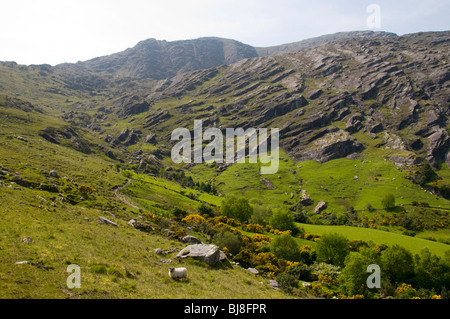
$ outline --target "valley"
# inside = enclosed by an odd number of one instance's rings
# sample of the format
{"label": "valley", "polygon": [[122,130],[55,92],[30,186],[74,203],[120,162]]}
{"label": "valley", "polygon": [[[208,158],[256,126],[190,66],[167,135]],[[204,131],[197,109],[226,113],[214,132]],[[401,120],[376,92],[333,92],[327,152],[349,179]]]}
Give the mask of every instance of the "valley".
{"label": "valley", "polygon": [[[148,39],[122,52],[74,64],[21,66],[13,62],[0,62],[0,298],[209,298],[275,299],[284,298],[447,298],[450,281],[450,145],[449,98],[450,90],[448,57],[449,31],[398,35],[380,32],[341,33],[272,48],[256,48],[230,39],[212,38],[169,42]],[[274,174],[261,174],[262,162],[226,163],[174,163],[170,153],[177,141],[171,140],[171,132],[180,127],[194,133],[196,120],[202,120],[203,131],[214,128],[226,135],[226,128],[280,128],[279,168]],[[176,259],[177,253],[187,246],[184,237],[192,236],[204,243],[217,245],[227,258],[211,266],[195,259]],[[383,289],[359,288],[359,279],[348,274],[357,261],[382,264]],[[345,239],[345,263],[323,254],[326,235],[337,235],[333,240]],[[67,266],[72,264],[82,267],[81,289],[66,288]],[[167,276],[168,267],[188,267],[188,281],[176,282]],[[389,261],[398,259],[400,267],[406,265],[413,269],[394,269]]]}

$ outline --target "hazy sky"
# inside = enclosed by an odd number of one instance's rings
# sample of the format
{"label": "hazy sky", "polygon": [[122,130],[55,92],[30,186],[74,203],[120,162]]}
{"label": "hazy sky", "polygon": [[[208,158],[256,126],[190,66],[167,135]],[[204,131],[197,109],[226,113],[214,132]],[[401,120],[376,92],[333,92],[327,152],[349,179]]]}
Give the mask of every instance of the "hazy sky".
{"label": "hazy sky", "polygon": [[[255,46],[268,46],[292,42],[320,35],[343,31],[366,30],[387,31],[402,34],[423,31],[435,31],[450,30],[450,0],[430,0],[424,1],[408,0],[308,0],[225,0],[221,1],[207,0],[167,0],[161,1],[135,0],[0,0],[0,61],[15,61],[22,64],[56,64],[64,62],[76,62],[121,51],[144,39],[153,38],[170,41],[208,36],[216,36],[234,39]],[[368,27],[366,20],[371,15],[366,10],[369,4],[376,4],[381,10],[381,28]]]}

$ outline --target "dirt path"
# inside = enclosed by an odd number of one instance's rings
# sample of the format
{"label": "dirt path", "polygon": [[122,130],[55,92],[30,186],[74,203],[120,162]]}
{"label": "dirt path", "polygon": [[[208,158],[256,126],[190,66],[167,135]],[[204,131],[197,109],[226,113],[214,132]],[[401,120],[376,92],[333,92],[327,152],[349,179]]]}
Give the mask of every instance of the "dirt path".
{"label": "dirt path", "polygon": [[120,201],[126,205],[131,207],[135,209],[139,209],[140,208],[130,202],[125,196],[119,193],[119,191],[126,187],[128,187],[131,182],[131,179],[127,179],[127,182],[121,186],[117,188],[114,192],[114,194]]}

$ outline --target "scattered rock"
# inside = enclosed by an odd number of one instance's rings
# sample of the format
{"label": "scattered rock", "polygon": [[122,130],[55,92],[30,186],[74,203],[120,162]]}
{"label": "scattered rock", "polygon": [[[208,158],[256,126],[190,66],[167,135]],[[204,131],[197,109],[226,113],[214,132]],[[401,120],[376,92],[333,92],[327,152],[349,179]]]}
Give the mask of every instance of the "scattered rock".
{"label": "scattered rock", "polygon": [[114,226],[118,227],[116,226],[119,226],[115,223],[106,218],[102,217],[103,216],[98,216],[99,219],[106,224]]}
{"label": "scattered rock", "polygon": [[32,239],[28,237],[25,237],[21,239],[22,242],[27,243],[31,243],[34,241]]}
{"label": "scattered rock", "polygon": [[226,260],[227,258],[226,254],[222,251],[219,252],[220,254],[219,260],[222,261]]}
{"label": "scattered rock", "polygon": [[307,282],[303,282],[302,285],[304,288],[307,288],[311,286],[311,284]]}
{"label": "scattered rock", "polygon": [[59,176],[57,172],[53,170],[50,171],[50,176],[55,178],[59,178]]}
{"label": "scattered rock", "polygon": [[251,273],[255,275],[258,275],[259,273],[259,271],[257,269],[253,268],[248,268],[247,270]]}
{"label": "scattered rock", "polygon": [[204,244],[199,239],[193,236],[189,235],[188,235],[182,238],[182,240],[183,243],[189,243],[200,244]]}
{"label": "scattered rock", "polygon": [[273,288],[274,289],[278,290],[279,289],[278,284],[279,283],[275,280],[269,280],[269,286]]}
{"label": "scattered rock", "polygon": [[154,248],[154,253],[158,254],[162,254],[163,252],[164,251],[160,248],[156,248],[155,250]]}

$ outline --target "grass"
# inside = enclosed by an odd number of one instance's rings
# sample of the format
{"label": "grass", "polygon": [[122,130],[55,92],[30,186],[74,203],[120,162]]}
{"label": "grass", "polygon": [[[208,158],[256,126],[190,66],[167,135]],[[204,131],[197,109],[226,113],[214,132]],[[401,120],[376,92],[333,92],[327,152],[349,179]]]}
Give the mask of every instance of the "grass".
{"label": "grass", "polygon": [[374,157],[363,161],[359,160],[339,159],[330,161],[322,164],[312,161],[303,162],[298,170],[298,174],[303,180],[303,188],[310,194],[312,199],[328,201],[329,210],[340,211],[344,210],[340,202],[344,199],[357,210],[364,210],[369,202],[375,209],[382,209],[381,199],[388,193],[392,193],[396,197],[396,205],[409,204],[413,201],[424,202],[428,202],[431,206],[440,207],[450,207],[449,201],[431,194],[412,182],[406,178],[405,172],[397,169],[393,163],[380,157]]}
{"label": "grass", "polygon": [[450,250],[450,246],[445,244],[419,238],[378,230],[357,227],[345,226],[312,225],[310,224],[297,224],[305,229],[305,232],[321,235],[325,233],[338,233],[346,237],[350,240],[358,239],[365,241],[371,241],[377,244],[385,244],[391,246],[397,244],[407,249],[414,254],[418,253],[425,247],[429,248],[431,252],[441,257],[443,257],[446,251]]}
{"label": "grass", "polygon": [[[53,207],[50,201],[44,202],[35,196],[44,192],[26,189],[21,191],[1,187],[0,192],[0,217],[3,221],[0,225],[0,285],[0,298],[187,298],[285,298],[282,294],[272,289],[244,270],[237,267],[210,268],[204,264],[187,261],[174,261],[171,265],[188,267],[189,279],[187,283],[178,283],[170,280],[167,273],[169,265],[158,262],[162,258],[173,258],[174,254],[164,257],[154,254],[153,250],[159,247],[164,249],[184,247],[180,242],[167,239],[156,234],[144,233],[131,227],[122,219],[113,219],[119,226],[115,227],[99,222],[98,215],[110,217],[108,213],[89,208],[67,204],[59,204]],[[66,284],[67,274],[66,269],[69,264],[78,264],[81,268],[81,289],[68,290]],[[32,243],[21,242],[24,237],[32,238]],[[134,217],[134,213],[126,212],[128,218]],[[25,260],[27,264],[15,264]]]}

